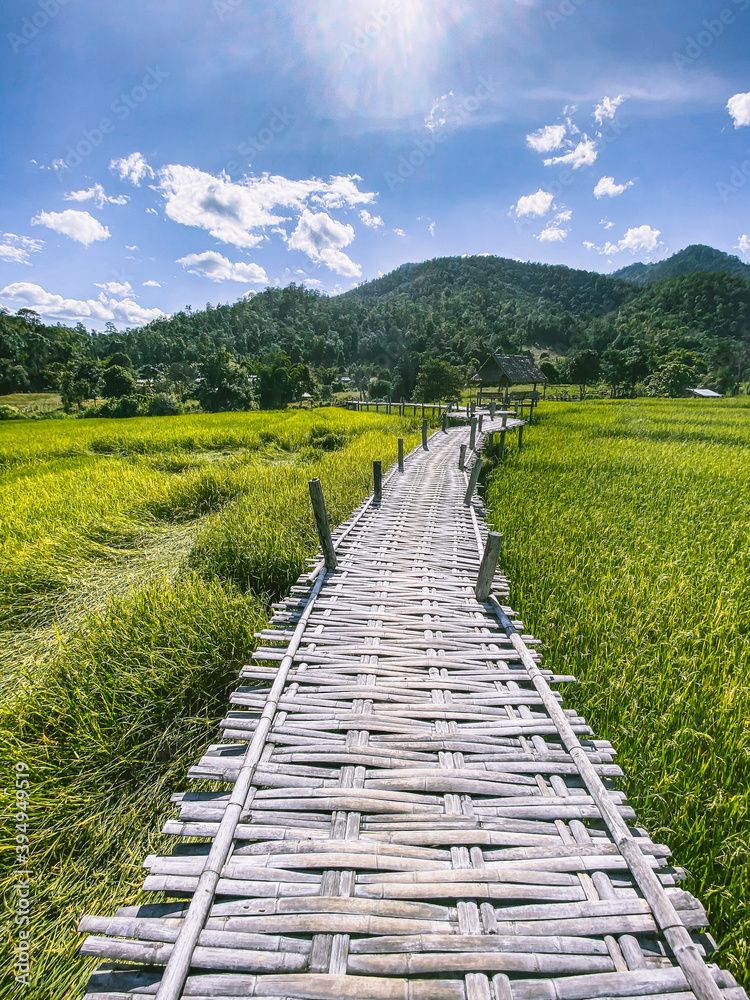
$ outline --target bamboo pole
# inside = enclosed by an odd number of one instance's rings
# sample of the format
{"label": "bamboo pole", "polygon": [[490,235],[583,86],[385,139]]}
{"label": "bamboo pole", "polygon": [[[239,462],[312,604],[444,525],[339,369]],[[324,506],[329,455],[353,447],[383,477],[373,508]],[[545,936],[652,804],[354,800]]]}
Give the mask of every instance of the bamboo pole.
{"label": "bamboo pole", "polygon": [[491,531],[488,535],[478,576],[475,592],[478,601],[482,603],[486,602],[489,596],[496,569],[503,537],[501,533]]}
{"label": "bamboo pole", "polygon": [[464,502],[465,506],[471,506],[471,502],[479,477],[483,463],[481,458],[477,456],[477,458],[471,472],[469,482],[465,496]]}
{"label": "bamboo pole", "polygon": [[382,461],[377,460],[373,462],[373,482],[374,486],[373,491],[374,500],[377,504],[382,502]]}
{"label": "bamboo pole", "polygon": [[317,527],[318,534],[325,562],[326,569],[330,571],[335,570],[337,565],[323,493],[320,479],[316,478],[309,481],[309,490]]}
{"label": "bamboo pole", "polygon": [[428,449],[427,439],[428,433],[428,421],[425,417],[422,421],[422,447],[426,452]]}
{"label": "bamboo pole", "polygon": [[462,443],[459,450],[459,469],[464,472],[465,466],[465,461],[466,457],[467,445]]}
{"label": "bamboo pole", "polygon": [[400,437],[398,439],[398,471],[403,474],[404,468],[404,439]]}
{"label": "bamboo pole", "polygon": [[564,746],[574,761],[585,786],[595,802],[614,841],[625,860],[655,919],[671,948],[688,984],[699,1000],[720,1000],[722,995],[663,886],[648,864],[637,841],[613,804],[609,793],[587,756],[566,715],[533,659],[530,651],[514,626],[494,597],[492,603],[494,612],[519,655],[548,713],[558,730]]}
{"label": "bamboo pole", "polygon": [[[189,971],[191,960],[215,896],[221,871],[231,852],[235,833],[270,729],[296,653],[326,576],[322,571],[317,579],[269,693],[255,732],[242,761],[240,771],[196,887],[157,991],[157,1000],[179,1000]],[[310,480],[310,488],[316,482],[322,503],[322,491],[319,480]]]}
{"label": "bamboo pole", "polygon": [[472,416],[470,426],[470,431],[469,450],[475,450],[476,444],[477,422],[477,418]]}

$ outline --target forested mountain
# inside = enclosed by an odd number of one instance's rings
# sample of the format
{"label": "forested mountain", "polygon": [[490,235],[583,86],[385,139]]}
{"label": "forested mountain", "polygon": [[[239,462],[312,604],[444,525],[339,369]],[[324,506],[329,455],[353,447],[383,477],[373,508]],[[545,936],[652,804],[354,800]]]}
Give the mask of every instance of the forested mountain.
{"label": "forested mountain", "polygon": [[704,245],[691,245],[667,259],[653,264],[634,263],[615,272],[613,277],[641,285],[653,284],[660,281],[697,272],[707,272],[726,273],[750,280],[750,265],[745,264],[737,257]]}
{"label": "forested mountain", "polygon": [[[221,350],[238,371],[254,374],[261,404],[278,405],[303,389],[327,391],[345,373],[361,388],[388,395],[410,397],[426,359],[443,361],[469,376],[491,351],[547,350],[557,365],[549,377],[580,381],[604,379],[625,390],[669,366],[678,366],[680,379],[729,390],[750,377],[750,282],[740,275],[702,270],[644,286],[596,273],[485,256],[443,258],[406,266],[333,299],[296,285],[264,291],[230,305],[183,311],[140,328],[119,332],[89,333],[82,327],[45,326],[29,309],[12,316],[0,314],[0,392],[38,390],[77,380],[84,386],[96,367],[115,366],[120,374],[104,384],[123,385],[126,374],[184,396],[209,371],[222,371],[215,357]],[[687,248],[681,262],[712,260],[710,248]]]}

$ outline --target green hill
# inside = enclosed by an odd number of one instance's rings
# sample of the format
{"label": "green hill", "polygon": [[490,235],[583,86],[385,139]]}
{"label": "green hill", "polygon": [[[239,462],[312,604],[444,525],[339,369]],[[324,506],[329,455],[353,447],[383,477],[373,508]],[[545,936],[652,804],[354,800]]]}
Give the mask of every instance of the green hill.
{"label": "green hill", "polygon": [[[115,364],[132,365],[134,385],[137,376],[184,395],[201,375],[200,365],[224,347],[264,384],[332,384],[345,371],[362,387],[375,378],[390,395],[409,397],[424,359],[436,358],[470,372],[493,351],[549,350],[558,354],[592,348],[602,359],[608,350],[626,351],[637,347],[638,369],[653,372],[667,363],[689,363],[696,379],[713,380],[724,388],[748,379],[750,367],[750,267],[709,247],[692,247],[658,265],[634,265],[613,276],[558,266],[529,263],[491,256],[446,257],[404,266],[335,298],[296,285],[270,289],[232,304],[182,311],[141,328],[105,334],[44,324],[26,310],[14,316],[0,314],[0,393],[58,388],[61,366],[119,357]],[[622,280],[646,267],[648,281]],[[687,269],[684,273],[652,281],[651,276]],[[262,400],[281,398],[262,389]]]}
{"label": "green hill", "polygon": [[705,245],[691,245],[667,259],[653,264],[634,263],[615,272],[613,277],[643,285],[651,284],[664,280],[698,272],[728,273],[750,281],[750,265],[745,264],[736,256],[728,254]]}

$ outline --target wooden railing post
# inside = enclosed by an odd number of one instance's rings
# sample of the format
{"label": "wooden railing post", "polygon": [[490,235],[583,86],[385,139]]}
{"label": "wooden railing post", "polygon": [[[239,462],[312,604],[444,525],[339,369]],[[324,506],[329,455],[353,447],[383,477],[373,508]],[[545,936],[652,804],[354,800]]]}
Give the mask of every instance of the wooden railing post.
{"label": "wooden railing post", "polygon": [[489,405],[490,419],[492,421],[494,421],[496,406],[495,400],[491,400]]}
{"label": "wooden railing post", "polygon": [[518,430],[518,450],[520,451],[522,448],[523,424],[520,424]]}
{"label": "wooden railing post", "polygon": [[448,412],[447,408],[443,410],[442,417],[442,431],[447,434],[448,418]]}
{"label": "wooden railing post", "polygon": [[489,596],[497,565],[502,541],[502,533],[491,531],[488,535],[475,589],[475,594],[478,601],[482,603],[486,602]]}
{"label": "wooden railing post", "polygon": [[309,490],[322,552],[324,557],[326,569],[331,572],[336,569],[337,564],[321,483],[319,478],[309,479]]}
{"label": "wooden railing post", "polygon": [[422,446],[425,451],[429,450],[428,449],[427,439],[428,433],[428,421],[425,417],[422,421]]}
{"label": "wooden railing post", "polygon": [[500,433],[500,437],[499,452],[498,457],[501,462],[504,458],[505,444],[505,440],[507,431],[503,428]]}
{"label": "wooden railing post", "polygon": [[404,439],[400,437],[398,439],[398,470],[401,474],[404,470]]}
{"label": "wooden railing post", "polygon": [[481,458],[477,456],[477,458],[471,472],[469,482],[464,500],[465,506],[470,506],[471,502],[479,477],[483,463]]}
{"label": "wooden railing post", "polygon": [[466,457],[467,445],[462,443],[459,450],[459,470],[464,471],[465,469],[465,461]]}
{"label": "wooden railing post", "polygon": [[374,501],[379,504],[382,500],[382,461],[377,460],[373,462],[373,489]]}
{"label": "wooden railing post", "polygon": [[469,450],[475,450],[476,441],[477,421],[477,417],[472,417],[470,425],[470,431]]}
{"label": "wooden railing post", "polygon": [[482,434],[483,424],[483,415],[479,413],[478,420],[478,432]]}

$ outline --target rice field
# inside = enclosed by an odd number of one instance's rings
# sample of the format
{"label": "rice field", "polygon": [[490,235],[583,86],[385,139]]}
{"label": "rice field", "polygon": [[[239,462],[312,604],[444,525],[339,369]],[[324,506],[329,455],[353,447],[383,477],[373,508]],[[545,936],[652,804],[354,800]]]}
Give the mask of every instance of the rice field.
{"label": "rice field", "polygon": [[[138,899],[144,855],[163,849],[159,829],[171,812],[169,794],[183,786],[186,771],[213,738],[239,668],[255,647],[253,633],[266,624],[270,601],[287,590],[317,546],[306,481],[321,476],[332,521],[343,520],[369,491],[372,459],[393,462],[399,434],[415,446],[421,421],[331,410],[0,424],[0,555],[3,571],[0,587],[0,757],[4,790],[11,788],[14,762],[28,766],[33,891],[31,912],[32,982],[23,994],[31,1000],[66,1000],[80,996],[92,963],[75,958],[75,925],[82,912],[107,912]],[[547,646],[547,659],[580,678],[565,696],[617,748],[638,817],[690,873],[689,887],[708,905],[725,966],[748,982],[748,761],[750,754],[750,516],[748,493],[750,408],[743,399],[714,402],[637,400],[542,405],[520,453],[512,450],[490,476],[485,490],[496,526],[505,534],[504,557],[515,608]],[[8,912],[13,912],[13,870],[6,864],[1,878]],[[5,968],[13,942],[13,924],[5,920],[0,941]]]}
{"label": "rice field", "polygon": [[686,886],[708,906],[713,932],[722,948],[721,963],[747,984],[750,923],[750,539],[750,399],[714,401],[644,400],[542,404],[520,454],[514,451],[490,475],[486,491],[496,528],[504,533],[503,563],[511,582],[511,601],[529,629],[545,642],[548,661],[575,675],[581,683],[566,690],[566,704],[579,709],[598,735],[613,741],[626,776],[626,788],[640,820],[656,840],[671,845],[676,862],[691,873]]}
{"label": "rice field", "polygon": [[[16,814],[14,764],[26,768],[32,885],[30,910],[31,980],[28,988],[0,985],[0,996],[22,994],[30,1000],[61,1000],[81,996],[92,962],[75,957],[77,920],[84,911],[107,913],[138,898],[144,856],[162,848],[159,828],[172,811],[169,794],[184,787],[186,770],[214,738],[239,669],[255,647],[254,633],[267,623],[270,602],[287,591],[318,546],[306,483],[313,475],[322,478],[331,522],[340,523],[371,490],[372,460],[395,461],[398,435],[410,450],[418,442],[421,421],[331,410],[0,424],[0,558],[4,570],[0,582],[0,758],[3,815]],[[12,834],[9,829],[1,885],[8,914],[16,908]],[[10,951],[18,940],[13,920],[4,920],[0,940],[2,968],[11,969]]]}

